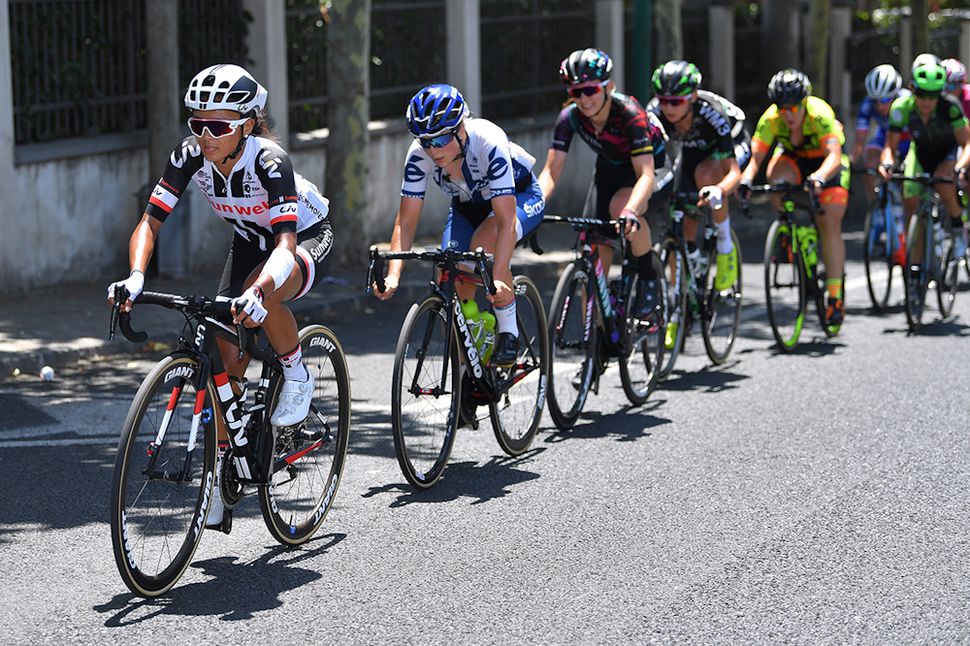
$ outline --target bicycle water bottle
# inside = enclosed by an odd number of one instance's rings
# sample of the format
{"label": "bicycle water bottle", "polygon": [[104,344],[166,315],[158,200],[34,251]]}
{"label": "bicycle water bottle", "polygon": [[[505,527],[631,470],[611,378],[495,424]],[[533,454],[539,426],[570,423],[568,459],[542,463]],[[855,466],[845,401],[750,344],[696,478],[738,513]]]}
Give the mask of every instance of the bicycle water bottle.
{"label": "bicycle water bottle", "polygon": [[[480,357],[484,361],[482,346],[485,339],[485,322],[483,317],[484,313],[480,312],[477,302],[473,299],[461,301],[461,308],[467,325],[472,338]],[[491,315],[493,319],[495,315]]]}
{"label": "bicycle water bottle", "polygon": [[481,318],[483,322],[483,338],[480,353],[481,351],[483,361],[487,363],[489,360],[493,349],[495,336],[496,319],[493,313],[489,311],[481,312]]}

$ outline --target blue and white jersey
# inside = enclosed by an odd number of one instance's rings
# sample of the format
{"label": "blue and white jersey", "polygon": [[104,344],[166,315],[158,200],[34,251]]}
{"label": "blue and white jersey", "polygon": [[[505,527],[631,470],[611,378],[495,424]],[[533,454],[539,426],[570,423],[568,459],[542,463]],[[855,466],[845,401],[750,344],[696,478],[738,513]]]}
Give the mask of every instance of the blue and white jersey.
{"label": "blue and white jersey", "polygon": [[494,197],[516,194],[516,185],[531,178],[531,171],[536,159],[519,146],[509,141],[508,136],[499,126],[483,118],[465,119],[465,130],[468,138],[462,168],[462,177],[451,177],[435,164],[417,140],[413,141],[407,153],[401,192],[402,197],[424,198],[430,176],[445,193],[463,203],[487,203]]}
{"label": "blue and white jersey", "polygon": [[[863,100],[860,106],[856,124],[856,130],[870,130],[870,121],[875,121],[877,129],[886,130],[888,127],[888,116],[883,116],[878,113],[875,107],[877,101],[867,96]],[[907,96],[910,94],[908,90],[903,89],[897,94],[896,98]]]}

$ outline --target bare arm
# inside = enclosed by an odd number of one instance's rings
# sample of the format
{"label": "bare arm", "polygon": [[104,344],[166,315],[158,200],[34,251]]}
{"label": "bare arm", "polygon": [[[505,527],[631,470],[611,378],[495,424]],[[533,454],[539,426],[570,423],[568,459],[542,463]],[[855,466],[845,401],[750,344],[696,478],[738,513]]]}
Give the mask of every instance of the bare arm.
{"label": "bare arm", "polygon": [[550,148],[547,155],[547,159],[544,167],[539,175],[538,180],[544,199],[547,200],[553,193],[565,163],[567,153],[562,151]]}
{"label": "bare arm", "polygon": [[624,208],[632,211],[639,215],[646,213],[649,200],[653,193],[655,178],[655,172],[653,154],[635,156],[631,160],[637,179],[634,185],[627,203]]}
{"label": "bare arm", "polygon": [[[505,195],[491,198],[491,205],[498,224],[498,230],[495,249],[493,270],[496,283],[497,293],[492,301],[495,305],[504,306],[511,302],[515,295],[511,292],[512,278],[510,264],[516,240],[516,199],[514,195]],[[504,283],[504,288],[499,282]]]}
{"label": "bare arm", "polygon": [[[412,246],[416,229],[418,224],[423,206],[423,199],[402,196],[392,233],[390,249],[393,252],[410,250]],[[374,294],[383,301],[391,298],[397,289],[404,264],[404,260],[390,260],[388,266],[388,274],[386,278],[386,290],[381,292],[374,286]]]}

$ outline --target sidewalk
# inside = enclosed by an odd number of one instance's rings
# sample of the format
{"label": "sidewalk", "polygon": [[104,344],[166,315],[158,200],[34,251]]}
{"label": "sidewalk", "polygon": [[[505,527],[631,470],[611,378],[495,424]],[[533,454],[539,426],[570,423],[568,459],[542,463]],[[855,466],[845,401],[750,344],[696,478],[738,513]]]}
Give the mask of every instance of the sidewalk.
{"label": "sidewalk", "polygon": [[[0,382],[6,379],[16,371],[37,375],[41,367],[47,365],[57,369],[80,359],[93,356],[129,352],[137,348],[118,332],[114,340],[108,342],[109,311],[105,299],[108,277],[94,280],[35,290],[27,296],[7,298],[0,319]],[[296,316],[325,322],[337,316],[362,310],[372,297],[362,291],[367,267],[362,264],[357,270],[336,271],[314,290],[290,306]],[[573,258],[572,245],[575,234],[566,226],[545,226],[538,239],[545,252],[540,257],[525,249],[516,250],[512,270],[528,274],[536,280],[554,278],[562,266]],[[148,306],[133,311],[132,324],[135,330],[149,332],[149,340],[142,348],[147,351],[158,349],[158,343],[171,344],[177,340],[183,319],[180,314],[161,308]],[[149,291],[212,296],[220,278],[217,272],[212,275],[188,280],[153,279],[145,286]],[[769,212],[758,212],[751,221],[736,213],[731,219],[739,237],[763,236],[772,216]],[[395,298],[413,300],[426,291],[429,273],[415,269],[405,273],[405,280]],[[542,295],[544,299],[552,298],[550,293]]]}

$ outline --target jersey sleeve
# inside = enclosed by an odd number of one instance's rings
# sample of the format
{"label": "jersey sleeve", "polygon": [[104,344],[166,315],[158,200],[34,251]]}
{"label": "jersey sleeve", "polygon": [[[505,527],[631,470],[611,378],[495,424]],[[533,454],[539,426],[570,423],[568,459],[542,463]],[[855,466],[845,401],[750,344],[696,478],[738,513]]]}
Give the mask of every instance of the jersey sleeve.
{"label": "jersey sleeve", "polygon": [[193,175],[202,168],[204,160],[199,146],[195,137],[188,137],[180,143],[171,155],[162,176],[152,191],[145,212],[157,220],[164,222],[175,206],[182,195]]}
{"label": "jersey sleeve", "polygon": [[568,152],[575,129],[572,119],[572,112],[576,109],[575,105],[569,105],[561,111],[557,119],[553,134],[553,139],[550,147],[553,149]]}
{"label": "jersey sleeve", "polygon": [[953,129],[956,130],[961,128],[967,125],[968,121],[958,100],[948,96],[943,99],[947,101],[947,117]]}
{"label": "jersey sleeve", "polygon": [[651,128],[648,123],[646,113],[642,107],[631,98],[630,100],[631,104],[630,114],[624,130],[630,146],[630,158],[648,154],[653,155],[654,151],[653,140],[651,136]]}
{"label": "jersey sleeve", "polygon": [[868,131],[869,129],[873,114],[873,101],[867,97],[861,103],[856,123],[856,131]]}
{"label": "jersey sleeve", "polygon": [[770,106],[760,117],[756,127],[755,132],[752,138],[752,150],[755,152],[768,152],[774,144],[776,139],[775,120],[779,118],[775,106]]}
{"label": "jersey sleeve", "polygon": [[295,175],[291,160],[286,152],[275,146],[267,146],[259,151],[255,167],[256,176],[266,190],[270,212],[270,223],[274,236],[288,232],[297,232],[299,198],[296,188]]}
{"label": "jersey sleeve", "polygon": [[902,132],[907,122],[909,110],[909,105],[912,101],[910,96],[897,98],[891,105],[888,118],[888,127],[891,132]]}
{"label": "jersey sleeve", "polygon": [[429,175],[432,169],[432,161],[420,146],[419,142],[416,140],[411,143],[406,156],[401,192],[401,197],[410,197],[424,199],[427,187]]}
{"label": "jersey sleeve", "polygon": [[506,134],[499,126],[482,120],[475,136],[480,137],[482,142],[480,149],[483,153],[482,168],[492,197],[515,195],[515,182],[510,143]]}

